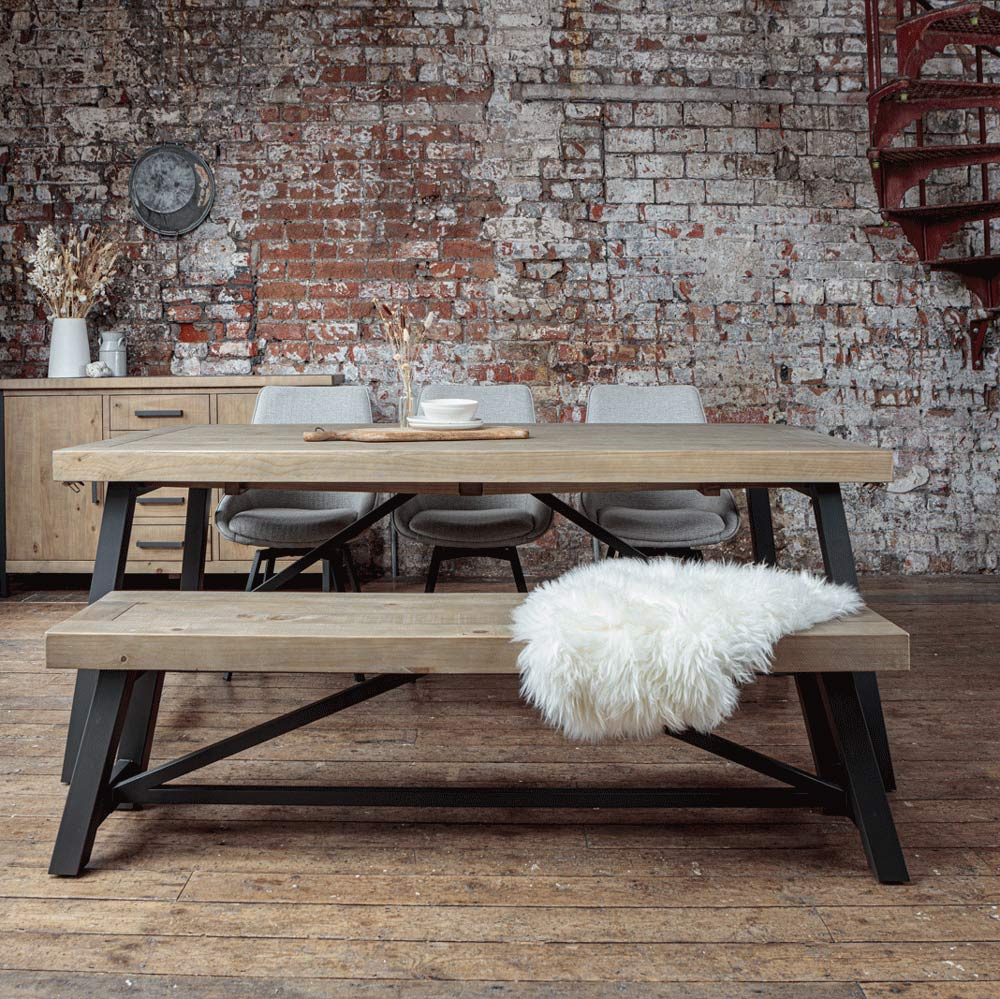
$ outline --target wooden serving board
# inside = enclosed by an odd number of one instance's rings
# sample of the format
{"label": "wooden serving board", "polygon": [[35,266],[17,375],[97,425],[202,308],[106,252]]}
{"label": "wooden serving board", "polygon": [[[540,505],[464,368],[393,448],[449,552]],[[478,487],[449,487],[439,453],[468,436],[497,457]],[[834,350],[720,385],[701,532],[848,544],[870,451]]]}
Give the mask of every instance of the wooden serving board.
{"label": "wooden serving board", "polygon": [[448,441],[525,439],[529,437],[529,431],[524,428],[505,426],[497,426],[466,430],[424,430],[407,428],[372,426],[347,430],[328,431],[320,429],[303,433],[303,441],[310,442],[347,441],[370,443],[384,443]]}

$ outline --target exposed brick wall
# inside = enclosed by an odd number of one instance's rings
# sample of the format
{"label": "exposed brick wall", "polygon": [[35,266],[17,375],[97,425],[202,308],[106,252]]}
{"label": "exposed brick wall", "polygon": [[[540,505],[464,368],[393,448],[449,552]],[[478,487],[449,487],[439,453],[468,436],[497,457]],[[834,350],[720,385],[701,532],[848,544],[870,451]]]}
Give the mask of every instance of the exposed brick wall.
{"label": "exposed brick wall", "polygon": [[[252,4],[238,0],[67,4],[10,0],[0,15],[0,238],[3,244],[0,371],[20,376],[45,372],[47,326],[10,263],[16,247],[47,221],[125,222],[133,260],[123,296],[92,325],[127,329],[134,373],[221,373],[343,370],[370,388],[381,412],[390,416],[396,392],[387,350],[371,324],[370,296],[407,300],[414,315],[433,309],[440,318],[423,377],[528,382],[543,419],[581,419],[587,385],[595,381],[695,383],[717,419],[786,421],[897,449],[902,491],[850,490],[857,550],[867,568],[885,571],[996,571],[999,388],[994,352],[982,373],[969,370],[953,340],[963,336],[970,298],[954,280],[924,277],[898,230],[880,226],[865,158],[863,9],[860,0],[777,3],[639,0],[386,0]],[[220,190],[210,221],[180,241],[160,240],[130,221],[126,178],[138,152],[163,139],[188,143],[211,161]],[[816,562],[805,503],[788,497],[778,516],[787,550]],[[589,550],[576,531],[552,535],[529,560],[535,567],[569,565]]]}

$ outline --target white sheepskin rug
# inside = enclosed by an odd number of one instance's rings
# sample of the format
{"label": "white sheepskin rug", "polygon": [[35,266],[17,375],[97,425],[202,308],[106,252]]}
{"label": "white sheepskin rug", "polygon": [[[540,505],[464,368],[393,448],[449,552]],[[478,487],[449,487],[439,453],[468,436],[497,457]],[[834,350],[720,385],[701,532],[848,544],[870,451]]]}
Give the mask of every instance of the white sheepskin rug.
{"label": "white sheepskin rug", "polygon": [[860,610],[864,603],[853,588],[829,583],[807,572],[791,572],[758,565],[683,562],[668,557],[645,562],[625,557],[582,566],[532,591],[513,614],[513,640],[527,643],[519,655],[522,695],[541,711],[547,722],[575,741],[649,737],[663,730],[710,732],[734,712],[742,685],[770,668],[774,644],[784,635]]}

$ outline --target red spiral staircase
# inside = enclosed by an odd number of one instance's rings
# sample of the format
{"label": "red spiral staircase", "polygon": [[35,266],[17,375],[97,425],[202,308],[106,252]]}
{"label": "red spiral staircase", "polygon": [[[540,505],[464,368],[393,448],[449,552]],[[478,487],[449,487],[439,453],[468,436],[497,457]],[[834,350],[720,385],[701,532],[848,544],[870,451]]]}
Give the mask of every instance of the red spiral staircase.
{"label": "red spiral staircase", "polygon": [[[1000,164],[1000,143],[988,141],[986,110],[1000,111],[1000,85],[984,81],[983,54],[1000,55],[1000,12],[983,3],[965,2],[934,9],[929,0],[896,0],[895,46],[898,77],[884,83],[882,76],[882,36],[878,0],[866,0],[868,56],[870,148],[868,154],[883,219],[898,224],[929,270],[953,272],[979,300],[987,318],[973,320],[970,327],[971,367],[982,369],[984,343],[990,323],[1000,316],[1000,256],[991,251],[990,221],[1000,216],[1000,192],[991,197],[989,165]],[[979,166],[980,199],[938,204],[927,204],[927,182],[936,170]],[[925,144],[926,116],[934,111],[974,111],[978,117],[978,140],[960,144]],[[967,78],[922,78],[925,63],[951,46],[966,47],[962,61]],[[943,247],[968,223],[982,222],[982,252],[971,256],[941,256]],[[917,187],[918,204],[904,207],[908,191]]]}

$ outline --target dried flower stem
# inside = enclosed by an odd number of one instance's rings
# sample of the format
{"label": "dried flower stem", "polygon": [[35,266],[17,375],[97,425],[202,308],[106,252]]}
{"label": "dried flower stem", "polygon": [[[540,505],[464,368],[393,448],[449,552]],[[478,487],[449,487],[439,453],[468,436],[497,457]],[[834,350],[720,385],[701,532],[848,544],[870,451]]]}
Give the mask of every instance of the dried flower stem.
{"label": "dried flower stem", "polygon": [[114,277],[124,249],[120,240],[114,234],[104,237],[96,230],[88,230],[81,238],[71,231],[65,241],[60,241],[52,227],[46,227],[39,235],[37,244],[25,259],[30,268],[27,272],[27,280],[39,293],[53,318],[84,318],[99,302],[107,301],[107,290]]}
{"label": "dried flower stem", "polygon": [[[423,321],[409,324],[401,308],[394,308],[376,299],[374,303],[376,314],[381,321],[387,338],[393,349],[393,358],[398,367],[403,391],[403,397],[408,407],[412,392],[412,382],[413,366],[418,360],[419,352],[427,333],[435,321],[435,313],[429,313]],[[400,413],[401,424],[407,417],[409,413]]]}

